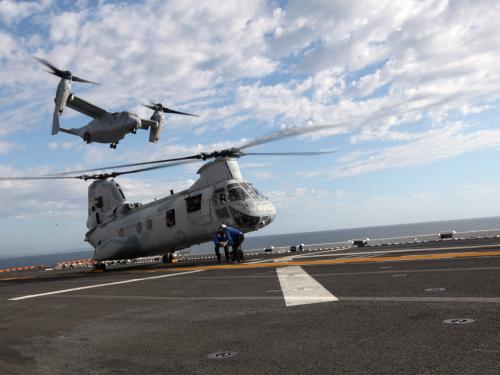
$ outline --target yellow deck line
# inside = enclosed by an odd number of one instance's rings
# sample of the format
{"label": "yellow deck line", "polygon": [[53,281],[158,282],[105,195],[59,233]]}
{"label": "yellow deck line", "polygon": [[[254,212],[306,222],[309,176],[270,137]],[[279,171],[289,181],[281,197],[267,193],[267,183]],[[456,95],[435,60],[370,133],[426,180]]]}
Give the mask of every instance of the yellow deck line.
{"label": "yellow deck line", "polygon": [[372,257],[351,258],[343,259],[312,260],[292,261],[282,261],[274,262],[271,258],[269,263],[257,263],[251,264],[247,263],[224,265],[208,265],[187,267],[171,268],[169,270],[183,271],[186,270],[199,270],[222,269],[245,269],[262,268],[286,266],[294,265],[299,266],[327,265],[336,264],[362,263],[381,262],[407,261],[422,260],[444,259],[463,258],[493,256],[500,256],[500,251],[483,251],[481,252],[461,252],[449,253],[427,254],[408,255],[398,256]]}
{"label": "yellow deck line", "polygon": [[[423,254],[394,256],[366,257],[355,258],[337,259],[308,260],[294,261],[280,261],[274,262],[273,259],[269,259],[269,263],[248,263],[236,264],[214,265],[206,265],[182,267],[170,267],[161,269],[149,270],[134,269],[128,270],[123,270],[129,273],[162,272],[179,272],[195,270],[238,269],[246,269],[265,268],[287,266],[307,266],[322,265],[343,264],[362,263],[385,262],[394,262],[424,260],[437,260],[442,259],[465,258],[496,256],[500,256],[500,249],[493,251],[460,252],[448,253]],[[34,278],[30,275],[16,276],[12,275],[11,277],[0,278],[0,281],[12,281],[24,279],[29,279]]]}

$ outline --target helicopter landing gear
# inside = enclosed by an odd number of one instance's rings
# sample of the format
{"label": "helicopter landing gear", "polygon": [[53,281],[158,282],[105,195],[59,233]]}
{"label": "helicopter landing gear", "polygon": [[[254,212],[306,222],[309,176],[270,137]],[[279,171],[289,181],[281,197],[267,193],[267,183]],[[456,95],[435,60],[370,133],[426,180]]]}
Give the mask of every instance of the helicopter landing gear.
{"label": "helicopter landing gear", "polygon": [[172,263],[173,257],[172,253],[168,253],[168,254],[163,255],[162,259],[162,263]]}
{"label": "helicopter landing gear", "polygon": [[93,269],[94,272],[105,272],[106,270],[106,265],[103,263],[98,262],[94,264]]}
{"label": "helicopter landing gear", "polygon": [[116,149],[117,147],[118,142],[114,143],[111,143],[110,146],[111,149]]}
{"label": "helicopter landing gear", "polygon": [[136,128],[133,128],[131,131],[132,134],[136,134],[137,130]]}
{"label": "helicopter landing gear", "polygon": [[87,144],[91,142],[90,135],[87,131],[86,134],[85,132],[82,138],[83,138],[83,139]]}

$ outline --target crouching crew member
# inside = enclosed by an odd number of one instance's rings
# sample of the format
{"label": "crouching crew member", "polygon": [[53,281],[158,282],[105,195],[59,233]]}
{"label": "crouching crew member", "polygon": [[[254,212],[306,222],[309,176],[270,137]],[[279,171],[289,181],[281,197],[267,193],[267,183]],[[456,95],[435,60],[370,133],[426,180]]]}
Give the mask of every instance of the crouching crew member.
{"label": "crouching crew member", "polygon": [[232,246],[232,261],[238,261],[239,264],[243,258],[243,252],[241,248],[241,244],[242,244],[245,238],[243,232],[236,228],[229,226],[225,226],[224,230],[226,237],[228,240],[228,244]]}
{"label": "crouching crew member", "polygon": [[221,260],[220,247],[224,248],[225,257],[227,264],[229,261],[229,242],[225,232],[225,225],[220,227],[219,227],[217,232],[213,240],[215,245],[215,252],[217,257],[218,263],[221,263]]}

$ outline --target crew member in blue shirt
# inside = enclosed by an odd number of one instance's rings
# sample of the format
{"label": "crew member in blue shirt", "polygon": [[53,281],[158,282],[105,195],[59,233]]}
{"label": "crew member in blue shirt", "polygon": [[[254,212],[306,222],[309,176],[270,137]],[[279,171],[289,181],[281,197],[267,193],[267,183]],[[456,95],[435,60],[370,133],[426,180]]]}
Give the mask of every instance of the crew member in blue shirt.
{"label": "crew member in blue shirt", "polygon": [[239,264],[243,258],[243,252],[241,248],[241,244],[242,244],[244,240],[244,236],[243,232],[236,228],[222,224],[219,228],[218,234],[223,232],[228,246],[232,246],[232,261],[238,261]]}
{"label": "crew member in blue shirt", "polygon": [[221,258],[220,249],[221,245],[224,249],[225,257],[227,263],[229,263],[229,242],[225,232],[225,224],[224,227],[219,227],[217,232],[213,240],[213,241],[215,245],[215,252],[217,257],[218,263],[221,263]]}

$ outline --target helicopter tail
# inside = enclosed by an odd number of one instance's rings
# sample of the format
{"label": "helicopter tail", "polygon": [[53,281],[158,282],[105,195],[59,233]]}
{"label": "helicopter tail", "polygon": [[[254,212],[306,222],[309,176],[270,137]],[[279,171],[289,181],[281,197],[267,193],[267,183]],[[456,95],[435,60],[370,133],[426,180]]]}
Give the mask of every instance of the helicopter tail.
{"label": "helicopter tail", "polygon": [[58,133],[60,129],[59,116],[59,112],[57,106],[56,106],[54,110],[52,126],[52,130],[51,134],[54,135],[58,134]]}

